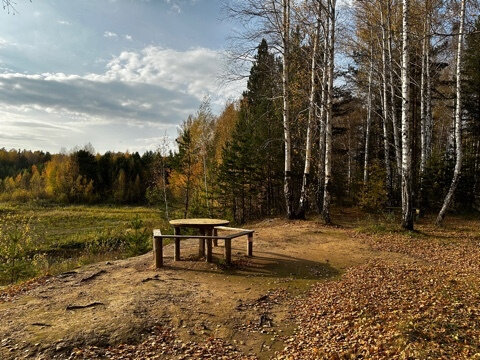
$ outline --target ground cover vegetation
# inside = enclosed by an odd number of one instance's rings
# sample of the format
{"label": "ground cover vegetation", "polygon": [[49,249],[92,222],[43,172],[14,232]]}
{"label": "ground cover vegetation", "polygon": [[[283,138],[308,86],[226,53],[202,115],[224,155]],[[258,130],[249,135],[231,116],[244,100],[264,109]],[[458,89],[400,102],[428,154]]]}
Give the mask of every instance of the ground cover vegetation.
{"label": "ground cover vegetation", "polygon": [[151,230],[155,227],[166,227],[161,214],[158,210],[144,207],[71,205],[67,206],[46,206],[3,204],[0,209],[0,285],[4,285],[38,276],[54,275],[93,262],[110,260],[143,254],[151,249]]}

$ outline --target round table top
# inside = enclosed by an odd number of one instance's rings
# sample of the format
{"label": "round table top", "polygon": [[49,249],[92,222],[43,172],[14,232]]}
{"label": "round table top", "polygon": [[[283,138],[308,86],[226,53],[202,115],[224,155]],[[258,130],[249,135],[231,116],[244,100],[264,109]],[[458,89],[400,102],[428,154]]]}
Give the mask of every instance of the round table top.
{"label": "round table top", "polygon": [[221,219],[201,218],[188,218],[186,219],[177,219],[171,220],[169,221],[170,225],[174,226],[197,227],[208,227],[221,226],[228,225],[230,221]]}

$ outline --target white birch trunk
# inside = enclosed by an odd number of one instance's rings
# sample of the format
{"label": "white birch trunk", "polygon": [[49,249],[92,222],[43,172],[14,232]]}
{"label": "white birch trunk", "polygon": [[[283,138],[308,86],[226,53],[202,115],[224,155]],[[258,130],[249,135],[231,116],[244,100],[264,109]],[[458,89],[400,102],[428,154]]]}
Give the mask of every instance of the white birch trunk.
{"label": "white birch trunk", "polygon": [[316,83],[315,79],[316,71],[316,63],[319,33],[321,24],[320,17],[321,4],[319,0],[319,7],[317,11],[317,22],[313,38],[313,45],[311,63],[311,86],[309,98],[309,105],[308,120],[306,140],[305,162],[301,193],[299,204],[299,208],[296,215],[299,218],[304,218],[308,203],[308,191],[310,184],[310,174],[312,154],[313,134],[313,129],[315,117],[315,103]]}
{"label": "white birch trunk", "polygon": [[425,89],[426,77],[426,70],[425,66],[426,56],[426,30],[427,26],[424,23],[424,37],[422,43],[422,56],[420,90],[420,128],[421,134],[420,138],[421,142],[420,172],[420,177],[421,179],[425,171],[426,161],[426,112],[425,107],[426,93]]}
{"label": "white birch trunk", "polygon": [[460,24],[459,29],[457,49],[456,74],[456,103],[454,120],[455,126],[455,142],[456,160],[452,182],[441,209],[437,217],[436,222],[437,225],[441,225],[445,216],[446,212],[452,201],[454,193],[458,184],[461,173],[462,159],[462,101],[461,72],[463,49],[464,30],[465,14],[466,0],[461,0]]}
{"label": "white birch trunk", "polygon": [[386,43],[387,43],[384,17],[383,13],[383,9],[381,7],[380,11],[382,34],[381,50],[382,54],[382,85],[383,93],[381,97],[382,101],[383,119],[384,147],[385,168],[386,172],[386,185],[388,196],[389,201],[391,200],[392,190],[392,173],[390,159],[390,149],[388,131],[388,119],[389,115],[388,106],[388,87],[387,64],[387,54],[386,56],[387,48]]}
{"label": "white birch trunk", "polygon": [[330,213],[331,195],[331,185],[332,153],[332,119],[333,87],[334,65],[335,24],[335,4],[336,0],[329,0],[329,11],[328,15],[330,18],[328,52],[327,70],[328,82],[326,97],[326,109],[325,154],[325,181],[323,205],[322,213],[324,220],[327,224],[331,223]]}
{"label": "white birch trunk", "polygon": [[431,155],[432,124],[431,103],[431,87],[430,64],[430,22],[431,16],[427,5],[427,20],[424,29],[424,37],[422,45],[422,57],[421,80],[421,150],[420,175],[421,177],[425,174],[425,169]]}
{"label": "white birch trunk", "polygon": [[403,0],[402,19],[402,64],[401,73],[402,95],[402,180],[401,184],[402,202],[402,227],[409,230],[413,230],[414,223],[413,215],[412,192],[412,160],[411,137],[411,128],[409,112],[410,108],[409,79],[409,17],[409,0]]}
{"label": "white birch trunk", "polygon": [[284,146],[285,150],[284,179],[284,193],[286,202],[287,218],[293,218],[293,201],[291,167],[292,160],[291,157],[291,138],[289,112],[289,46],[290,24],[290,0],[283,0],[282,27],[283,62],[282,77],[283,105]]}
{"label": "white birch trunk", "polygon": [[330,17],[327,11],[324,38],[323,57],[321,87],[320,105],[319,128],[319,151],[318,174],[317,204],[319,212],[323,212],[324,189],[325,181],[325,153],[326,141],[325,137],[326,127],[325,119],[326,107],[326,99],[328,75],[328,71],[327,67],[329,46]]}
{"label": "white birch trunk", "polygon": [[363,181],[365,187],[368,183],[369,171],[369,154],[370,150],[369,149],[370,137],[372,106],[372,89],[373,67],[373,46],[371,43],[370,48],[370,65],[368,79],[367,109],[366,125],[365,138],[365,147],[364,164],[364,168]]}
{"label": "white birch trunk", "polygon": [[393,57],[392,44],[391,14],[391,6],[388,0],[387,7],[387,29],[388,39],[387,43],[388,51],[388,67],[390,88],[391,104],[391,110],[392,122],[394,141],[395,151],[395,155],[397,170],[397,180],[401,175],[402,160],[401,139],[397,115],[396,101],[397,92],[395,84],[395,77]]}

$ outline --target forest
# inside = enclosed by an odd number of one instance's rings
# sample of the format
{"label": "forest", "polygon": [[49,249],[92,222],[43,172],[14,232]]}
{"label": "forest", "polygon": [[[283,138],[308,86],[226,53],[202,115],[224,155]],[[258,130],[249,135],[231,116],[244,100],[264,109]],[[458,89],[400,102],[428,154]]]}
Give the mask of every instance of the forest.
{"label": "forest", "polygon": [[[331,204],[358,206],[368,211],[379,212],[401,208],[403,227],[413,229],[414,213],[438,213],[437,224],[441,223],[447,211],[474,211],[480,209],[480,21],[475,4],[430,1],[411,3],[412,9],[402,14],[402,4],[389,1],[359,2],[350,7],[335,8],[335,2],[282,2],[282,6],[273,7],[268,3],[250,1],[231,4],[227,14],[246,26],[237,39],[236,62],[251,60],[247,88],[240,99],[228,102],[219,115],[213,114],[208,98],[180,125],[174,142],[165,137],[156,152],[97,154],[90,144],[61,154],[0,149],[0,198],[5,201],[41,200],[62,203],[151,204],[163,209],[167,219],[170,211],[184,217],[224,215],[240,223],[267,216],[284,214],[289,218],[303,218],[310,213],[320,213],[328,224]],[[251,49],[244,47],[245,39],[257,39],[257,45]],[[402,26],[409,26],[407,38],[402,38]],[[344,19],[336,29],[335,22]]]}

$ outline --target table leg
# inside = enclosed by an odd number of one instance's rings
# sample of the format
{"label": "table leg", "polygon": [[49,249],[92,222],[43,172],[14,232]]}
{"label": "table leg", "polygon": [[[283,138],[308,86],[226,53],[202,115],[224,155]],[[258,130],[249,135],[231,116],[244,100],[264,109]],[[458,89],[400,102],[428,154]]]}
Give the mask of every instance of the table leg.
{"label": "table leg", "polygon": [[252,255],[253,257],[253,234],[249,234],[248,236],[247,249],[247,256],[251,257]]}
{"label": "table leg", "polygon": [[[174,241],[174,261],[180,261],[180,239],[175,238]],[[180,235],[180,227],[175,227],[174,230],[174,235]]]}
{"label": "table leg", "polygon": [[[213,242],[213,246],[217,247],[218,245],[218,239],[214,239]],[[218,231],[219,230],[215,229],[213,231],[213,236],[218,236]]]}
{"label": "table leg", "polygon": [[[205,239],[199,239],[199,256],[200,258],[205,256]],[[201,235],[205,235],[205,229],[201,228],[200,231]]]}
{"label": "table leg", "polygon": [[[212,263],[212,239],[206,239],[206,262]],[[212,231],[211,229],[206,232],[206,235],[210,236],[212,235]]]}

